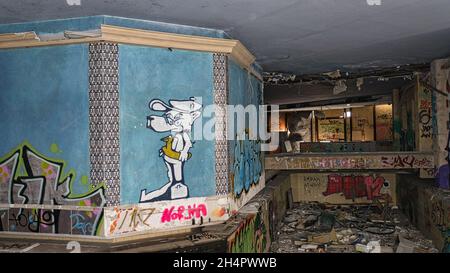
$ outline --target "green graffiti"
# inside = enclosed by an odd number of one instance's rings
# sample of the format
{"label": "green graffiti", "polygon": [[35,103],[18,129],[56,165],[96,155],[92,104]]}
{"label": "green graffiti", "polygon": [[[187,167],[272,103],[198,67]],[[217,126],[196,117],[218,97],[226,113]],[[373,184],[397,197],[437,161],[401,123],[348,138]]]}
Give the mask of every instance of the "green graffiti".
{"label": "green graffiti", "polygon": [[229,252],[234,253],[261,253],[265,251],[267,244],[267,231],[266,226],[261,216],[260,211],[257,214],[249,216],[235,232],[233,236],[229,241]]}
{"label": "green graffiti", "polygon": [[407,112],[407,122],[406,141],[406,150],[409,151],[413,151],[415,148],[415,133],[413,129],[413,127],[412,114],[409,112]]}
{"label": "green graffiti", "polygon": [[86,185],[88,184],[88,177],[86,175],[82,175],[84,176],[81,176],[81,184]]}
{"label": "green graffiti", "polygon": [[393,122],[393,127],[394,133],[396,133],[400,134],[401,132],[402,123],[400,119],[394,119]]}
{"label": "green graffiti", "polygon": [[54,143],[50,145],[50,151],[53,153],[58,154],[56,153],[61,153],[61,151],[58,146],[58,145]]}
{"label": "green graffiti", "polygon": [[[15,204],[25,204],[30,205],[29,209],[18,209],[10,208],[9,231],[41,232],[64,233],[86,235],[93,235],[98,234],[103,216],[103,209],[105,202],[104,192],[105,184],[101,183],[96,186],[89,185],[88,176],[81,176],[80,183],[87,186],[88,190],[80,194],[75,194],[73,188],[76,178],[76,172],[72,169],[65,171],[66,161],[49,157],[40,153],[25,140],[9,153],[0,159],[0,203]],[[57,209],[38,209],[32,205],[46,205],[85,206],[92,208],[89,210],[69,210],[69,214],[62,212]],[[24,218],[34,220],[29,223],[20,220]],[[47,219],[53,219],[50,223]],[[0,226],[0,232],[4,228]]]}
{"label": "green graffiti", "polygon": [[[44,155],[39,152],[27,141],[23,141],[22,143],[0,159],[0,169],[5,169],[5,164],[4,163],[13,157],[17,156],[17,161],[13,169],[9,168],[9,171],[14,181],[20,180],[19,178],[34,176],[44,176],[47,183],[50,183],[53,188],[59,188],[67,185],[69,193],[64,195],[64,198],[68,200],[86,197],[97,191],[103,190],[105,186],[103,182],[98,185],[89,187],[89,190],[81,194],[75,194],[73,189],[77,176],[74,169],[70,169],[66,171],[67,164],[64,160],[52,158]],[[80,180],[81,184],[87,183],[88,180],[87,176],[82,176]]]}

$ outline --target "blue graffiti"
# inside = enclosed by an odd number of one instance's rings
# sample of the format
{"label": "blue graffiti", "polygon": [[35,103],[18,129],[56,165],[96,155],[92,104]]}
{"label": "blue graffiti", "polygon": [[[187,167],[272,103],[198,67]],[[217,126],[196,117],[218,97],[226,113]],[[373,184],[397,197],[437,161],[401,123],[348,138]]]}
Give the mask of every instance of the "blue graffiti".
{"label": "blue graffiti", "polygon": [[248,140],[248,133],[245,133],[245,140],[236,140],[234,150],[234,162],[233,166],[234,180],[234,192],[236,196],[239,196],[243,191],[248,192],[252,185],[258,184],[262,171],[262,162],[261,157],[260,142],[256,140]]}
{"label": "blue graffiti", "polygon": [[92,223],[86,222],[85,223],[85,218],[83,215],[77,214],[71,214],[70,217],[73,224],[72,225],[72,229],[76,229],[78,230],[84,235],[88,234],[92,234],[94,229]]}

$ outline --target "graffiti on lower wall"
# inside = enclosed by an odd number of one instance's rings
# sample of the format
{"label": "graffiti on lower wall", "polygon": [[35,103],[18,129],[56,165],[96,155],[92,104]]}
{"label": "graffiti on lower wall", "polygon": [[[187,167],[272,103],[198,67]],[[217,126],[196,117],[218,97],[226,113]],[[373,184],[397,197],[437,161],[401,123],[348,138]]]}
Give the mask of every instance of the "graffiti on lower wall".
{"label": "graffiti on lower wall", "polygon": [[449,250],[447,245],[450,227],[450,192],[438,188],[430,183],[426,183],[418,177],[414,175],[398,175],[398,201],[399,207],[412,224],[419,228],[423,234],[433,241],[433,245],[444,252]]}
{"label": "graffiti on lower wall", "polygon": [[[28,143],[24,142],[3,158],[0,162],[0,202],[4,207],[0,212],[1,220],[0,231],[32,232],[95,235],[99,228],[103,213],[103,207],[105,203],[104,188],[103,184],[91,188],[83,194],[77,195],[72,193],[72,187],[75,180],[75,172],[71,170],[65,174],[63,170],[66,165],[64,161],[49,158],[39,153]],[[82,210],[53,209],[53,206],[66,206],[86,207]],[[29,205],[29,208],[17,207],[9,207],[9,205]],[[33,205],[43,205],[50,208],[44,208],[37,206],[33,209]]]}
{"label": "graffiti on lower wall", "polygon": [[221,199],[217,200],[210,200],[206,198],[190,198],[188,199],[156,202],[131,206],[109,208],[105,208],[105,225],[106,235],[115,235],[127,233],[154,230],[163,230],[169,228],[187,226],[196,226],[217,221],[225,221],[228,217],[229,210],[226,206],[226,201]]}
{"label": "graffiti on lower wall", "polygon": [[362,203],[370,203],[375,199],[382,199],[394,203],[396,202],[396,174],[384,173],[315,173],[308,174],[304,174],[291,174],[291,181],[293,194],[295,202],[304,201],[314,201],[335,204]]}
{"label": "graffiti on lower wall", "polygon": [[250,140],[248,130],[246,130],[244,135],[240,141],[236,136],[234,151],[234,160],[232,172],[232,177],[235,197],[238,199],[243,192],[248,193],[251,187],[258,184],[263,170],[262,159],[262,155],[260,147],[260,141],[254,140]]}
{"label": "graffiti on lower wall", "polygon": [[160,149],[160,155],[163,159],[168,172],[168,182],[158,189],[149,192],[145,189],[141,190],[140,203],[185,198],[189,198],[189,189],[185,182],[184,167],[185,163],[192,157],[190,150],[193,144],[190,138],[191,127],[196,119],[200,117],[201,113],[202,105],[192,98],[188,100],[169,100],[169,105],[158,99],[150,101],[149,106],[151,110],[156,111],[163,112],[163,116],[152,115],[147,117],[147,128],[151,129],[156,132],[165,132],[170,134],[162,140],[167,144]]}
{"label": "graffiti on lower wall", "polygon": [[189,220],[193,220],[198,219],[202,221],[203,217],[206,217],[208,213],[206,204],[201,203],[199,204],[195,204],[186,206],[182,205],[178,206],[172,206],[169,208],[165,208],[162,214],[161,223],[175,221],[180,221],[178,222]]}
{"label": "graffiti on lower wall", "polygon": [[422,157],[413,155],[400,155],[396,156],[382,156],[381,159],[382,166],[388,168],[433,168],[433,160],[426,157]]}
{"label": "graffiti on lower wall", "polygon": [[308,169],[312,170],[323,169],[423,169],[434,168],[434,161],[432,155],[416,154],[378,155],[368,154],[364,156],[356,155],[334,156],[276,156],[266,157],[265,162],[266,170],[271,170],[276,169],[280,170],[299,169]]}
{"label": "graffiti on lower wall", "polygon": [[270,245],[270,236],[268,218],[264,214],[264,213],[268,214],[268,210],[265,211],[261,209],[257,213],[253,214],[248,214],[245,220],[242,221],[237,229],[227,240],[228,244],[228,253],[261,253],[268,252]]}
{"label": "graffiti on lower wall", "polygon": [[450,200],[447,193],[447,198],[432,198],[436,196],[431,196],[431,209],[428,214],[431,216],[431,223],[441,232],[443,240],[443,248],[441,252],[450,253]]}
{"label": "graffiti on lower wall", "polygon": [[382,189],[391,187],[388,181],[382,176],[365,175],[345,175],[333,174],[328,176],[327,188],[323,195],[326,196],[333,194],[342,194],[347,199],[353,199],[365,197],[369,200],[373,200],[373,199],[378,197],[382,197]]}

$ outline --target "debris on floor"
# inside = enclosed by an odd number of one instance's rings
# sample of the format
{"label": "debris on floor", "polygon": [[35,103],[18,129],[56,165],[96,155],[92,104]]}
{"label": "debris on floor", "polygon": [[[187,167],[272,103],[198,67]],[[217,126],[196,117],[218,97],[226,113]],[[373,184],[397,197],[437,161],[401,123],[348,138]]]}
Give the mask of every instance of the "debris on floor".
{"label": "debris on floor", "polygon": [[366,253],[432,253],[439,252],[433,245],[431,240],[427,240],[406,218],[395,206],[383,206],[378,203],[366,205],[330,205],[311,202],[307,203],[295,203],[293,208],[287,211],[276,239],[272,244],[272,251],[279,253],[300,253],[304,252],[323,253],[351,253],[355,252]]}

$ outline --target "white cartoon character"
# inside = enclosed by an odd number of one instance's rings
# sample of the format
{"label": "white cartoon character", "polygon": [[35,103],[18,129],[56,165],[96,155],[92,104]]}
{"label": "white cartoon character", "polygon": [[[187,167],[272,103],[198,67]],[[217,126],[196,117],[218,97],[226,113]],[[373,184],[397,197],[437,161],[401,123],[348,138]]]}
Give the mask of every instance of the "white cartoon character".
{"label": "white cartoon character", "polygon": [[147,128],[151,129],[157,132],[170,132],[170,135],[162,139],[166,144],[160,150],[160,156],[163,157],[167,170],[169,181],[159,189],[147,193],[145,189],[141,191],[140,202],[150,202],[183,198],[187,198],[189,195],[188,187],[185,185],[183,168],[185,163],[192,155],[189,151],[193,144],[190,139],[191,128],[194,122],[201,114],[202,105],[194,100],[194,97],[187,100],[169,100],[169,105],[158,99],[150,101],[149,106],[150,110],[163,112],[162,116],[158,116],[152,115],[147,117]]}

